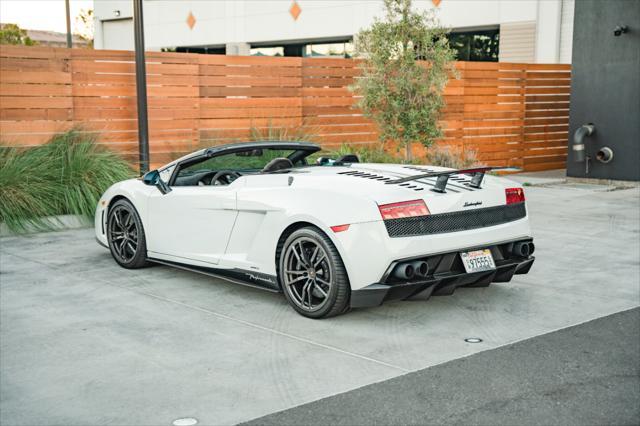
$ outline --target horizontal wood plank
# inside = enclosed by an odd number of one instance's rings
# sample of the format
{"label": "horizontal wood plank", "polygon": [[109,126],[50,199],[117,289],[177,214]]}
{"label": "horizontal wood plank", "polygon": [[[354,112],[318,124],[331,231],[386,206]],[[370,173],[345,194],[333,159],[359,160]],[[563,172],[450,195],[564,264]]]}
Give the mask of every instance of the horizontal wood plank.
{"label": "horizontal wood plank", "polygon": [[[335,148],[345,143],[357,146],[378,146],[377,126],[357,108],[359,96],[349,87],[362,76],[364,63],[358,59],[257,57],[191,54],[168,52],[146,52],[151,162],[157,165],[193,150],[202,144],[216,145],[250,139],[252,131],[267,132],[275,126],[293,134],[303,131],[326,148]],[[4,144],[10,146],[30,146],[46,142],[57,132],[77,127],[133,161],[137,159],[137,115],[134,54],[130,51],[50,48],[44,47],[0,46],[0,53],[0,136]],[[443,136],[437,143],[473,151],[484,164],[515,165],[531,171],[563,167],[567,152],[571,70],[570,65],[467,62],[456,62],[458,75],[451,75],[444,93],[445,106],[439,122],[443,129]],[[416,147],[416,155],[424,156],[424,147]]]}

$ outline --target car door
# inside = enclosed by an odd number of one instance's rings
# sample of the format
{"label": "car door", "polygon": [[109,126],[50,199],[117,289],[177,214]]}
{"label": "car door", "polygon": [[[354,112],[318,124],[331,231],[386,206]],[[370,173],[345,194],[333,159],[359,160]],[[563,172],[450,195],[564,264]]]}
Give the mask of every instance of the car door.
{"label": "car door", "polygon": [[237,215],[236,204],[236,184],[225,186],[174,186],[170,192],[164,194],[159,191],[152,193],[148,200],[148,217],[147,244],[149,257],[184,263],[203,262],[207,264],[217,264],[224,253]]}

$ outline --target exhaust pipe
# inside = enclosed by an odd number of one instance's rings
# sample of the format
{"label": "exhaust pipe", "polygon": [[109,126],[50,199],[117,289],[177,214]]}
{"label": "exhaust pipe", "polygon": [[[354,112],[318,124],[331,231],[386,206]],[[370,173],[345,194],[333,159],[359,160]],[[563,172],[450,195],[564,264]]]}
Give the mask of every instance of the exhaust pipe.
{"label": "exhaust pipe", "polygon": [[411,263],[411,264],[414,270],[414,273],[416,277],[422,278],[426,277],[429,271],[429,269],[428,264],[424,261],[415,261]]}
{"label": "exhaust pipe", "polygon": [[531,253],[531,249],[533,248],[533,244],[529,242],[516,242],[513,247],[512,250],[512,254],[522,257],[528,257]]}
{"label": "exhaust pipe", "polygon": [[408,280],[414,277],[415,273],[415,269],[411,263],[401,263],[395,267],[393,272],[393,276],[399,279]]}

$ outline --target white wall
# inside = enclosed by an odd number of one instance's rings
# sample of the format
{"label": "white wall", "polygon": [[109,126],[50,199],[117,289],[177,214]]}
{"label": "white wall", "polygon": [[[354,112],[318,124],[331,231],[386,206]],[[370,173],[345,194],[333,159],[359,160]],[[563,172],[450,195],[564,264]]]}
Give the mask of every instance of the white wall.
{"label": "white wall", "polygon": [[561,12],[562,3],[561,0],[546,0],[539,1],[537,11],[538,15],[536,37],[536,62],[549,63],[554,63],[559,61],[560,34]]}
{"label": "white wall", "polygon": [[561,24],[560,43],[559,62],[564,63],[571,63],[572,57],[573,33],[573,24],[574,18],[575,0],[562,0]]}
{"label": "white wall", "polygon": [[102,27],[101,30],[103,43],[111,49],[116,50],[134,50],[134,35],[132,18],[124,18],[126,19],[102,21],[101,23]]}
{"label": "white wall", "polygon": [[[195,0],[172,1],[144,0],[145,43],[149,50],[158,50],[163,47],[210,45],[224,45],[230,43],[248,43],[350,36],[371,23],[375,16],[383,16],[382,0],[297,0],[302,12],[296,21],[290,16],[289,9],[294,0],[217,0],[213,1]],[[452,28],[492,26],[508,23],[537,22],[536,62],[557,62],[559,46],[561,6],[563,0],[442,0],[438,8],[438,15],[443,25]],[[94,4],[96,20],[114,19],[114,10],[119,10],[122,17],[132,15],[131,0],[96,0]],[[416,7],[420,9],[433,8],[432,0],[415,0]],[[192,30],[186,23],[190,11],[196,17],[196,23]],[[101,44],[96,40],[96,48],[110,48]]]}
{"label": "white wall", "polygon": [[527,22],[504,23],[500,25],[499,62],[528,63],[535,62],[536,56],[536,21],[525,21]]}

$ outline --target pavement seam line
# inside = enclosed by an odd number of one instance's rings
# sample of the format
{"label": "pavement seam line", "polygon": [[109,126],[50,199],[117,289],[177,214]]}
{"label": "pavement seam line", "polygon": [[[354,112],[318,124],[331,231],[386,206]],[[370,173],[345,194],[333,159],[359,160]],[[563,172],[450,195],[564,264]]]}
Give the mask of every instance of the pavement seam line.
{"label": "pavement seam line", "polygon": [[314,403],[341,395],[366,387],[380,384],[384,382],[396,379],[412,373],[416,373],[439,366],[471,357],[483,353],[492,351],[529,340],[534,339],[556,332],[579,326],[604,318],[640,308],[640,304],[639,305],[628,308],[598,317],[578,322],[578,323],[554,329],[550,331],[540,334],[515,340],[510,342],[476,352],[467,354],[431,365],[413,370],[407,371],[406,373],[393,377],[379,380],[339,392],[294,406],[273,412],[263,416],[255,417],[239,424],[242,425],[264,417],[275,415],[304,405]]}
{"label": "pavement seam line", "polygon": [[411,372],[411,370],[359,354],[341,349],[333,346],[313,341],[302,337],[287,333],[263,326],[204,308],[192,305],[169,298],[120,286],[115,286],[121,288],[150,297],[176,304],[221,318],[226,320],[233,321],[251,327],[278,335],[311,345],[338,352],[346,355],[394,369],[407,373]]}
{"label": "pavement seam line", "polygon": [[[236,318],[204,308],[154,294],[137,290],[124,286],[117,285],[98,278],[98,280],[107,285],[168,302],[176,304],[221,318],[275,334],[315,346],[341,353],[346,355],[394,369],[399,370],[405,373],[411,372],[411,370],[359,354],[341,349],[333,346],[320,343],[298,336],[283,332],[247,321]],[[37,263],[52,269],[60,269],[55,265],[51,265],[11,253],[8,254],[29,261]]]}

